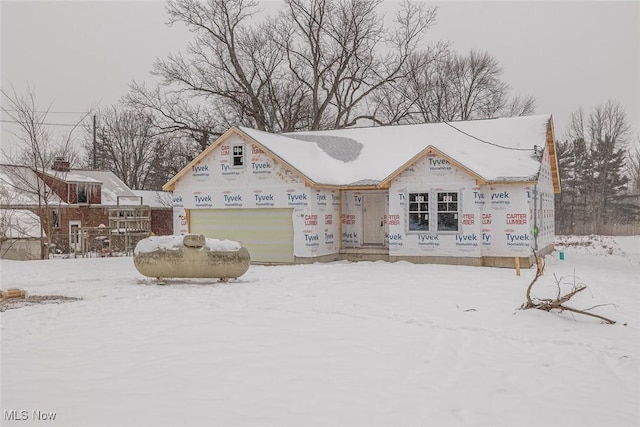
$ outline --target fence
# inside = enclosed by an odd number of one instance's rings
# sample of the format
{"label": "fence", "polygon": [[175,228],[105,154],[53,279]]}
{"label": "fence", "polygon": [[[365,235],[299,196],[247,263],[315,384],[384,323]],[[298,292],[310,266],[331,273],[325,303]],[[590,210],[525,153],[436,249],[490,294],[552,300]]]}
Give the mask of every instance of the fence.
{"label": "fence", "polygon": [[126,255],[132,255],[136,245],[141,240],[149,236],[151,232],[119,228],[101,227],[80,227],[74,229],[69,233],[58,233],[52,235],[52,244],[49,250],[51,254],[58,255],[67,255],[75,257],[96,257]]}

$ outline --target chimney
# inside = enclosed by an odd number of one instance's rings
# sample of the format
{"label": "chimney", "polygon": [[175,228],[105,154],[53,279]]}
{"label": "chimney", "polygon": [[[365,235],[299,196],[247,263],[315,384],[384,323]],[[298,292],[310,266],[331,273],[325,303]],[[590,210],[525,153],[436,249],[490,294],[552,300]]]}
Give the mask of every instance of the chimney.
{"label": "chimney", "polygon": [[55,171],[65,172],[69,172],[70,170],[70,162],[63,157],[56,157],[54,160],[52,168]]}

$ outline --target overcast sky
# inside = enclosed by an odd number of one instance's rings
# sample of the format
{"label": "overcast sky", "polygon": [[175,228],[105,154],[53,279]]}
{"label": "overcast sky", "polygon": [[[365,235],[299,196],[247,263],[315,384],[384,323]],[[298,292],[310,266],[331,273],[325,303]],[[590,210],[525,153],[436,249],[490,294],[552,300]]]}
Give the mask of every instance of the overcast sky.
{"label": "overcast sky", "polygon": [[[635,136],[640,132],[640,1],[616,2],[491,2],[473,1],[430,3],[439,6],[437,24],[427,35],[427,40],[449,40],[457,51],[466,53],[473,48],[487,50],[504,66],[504,79],[512,86],[514,94],[533,95],[537,102],[536,112],[554,115],[556,138],[562,139],[570,113],[580,107],[588,111],[609,99],[619,101],[627,112]],[[127,92],[129,83],[134,79],[139,82],[148,80],[154,59],[182,50],[192,36],[183,27],[167,27],[164,3],[159,1],[96,2],[90,1],[58,2],[2,1],[0,5],[1,27],[1,80],[3,89],[24,93],[27,84],[33,89],[42,108],[50,106],[52,112],[85,111],[96,105],[103,106],[114,103]],[[71,123],[78,114],[50,114],[48,122]],[[2,144],[5,149],[12,141],[3,122]],[[267,10],[277,9],[277,2],[267,2]],[[383,9],[391,10],[394,5],[390,1]]]}

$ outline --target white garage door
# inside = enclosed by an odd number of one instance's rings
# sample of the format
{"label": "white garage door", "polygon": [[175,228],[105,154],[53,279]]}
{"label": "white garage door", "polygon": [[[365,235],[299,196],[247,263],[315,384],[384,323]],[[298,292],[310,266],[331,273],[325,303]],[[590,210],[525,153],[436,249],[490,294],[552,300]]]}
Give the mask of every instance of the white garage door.
{"label": "white garage door", "polygon": [[194,209],[190,211],[190,232],[196,234],[202,234],[208,237],[220,239],[227,239],[239,241],[249,250],[252,262],[265,263],[294,263],[293,246],[293,238],[292,209],[284,209],[268,208],[266,209]]}

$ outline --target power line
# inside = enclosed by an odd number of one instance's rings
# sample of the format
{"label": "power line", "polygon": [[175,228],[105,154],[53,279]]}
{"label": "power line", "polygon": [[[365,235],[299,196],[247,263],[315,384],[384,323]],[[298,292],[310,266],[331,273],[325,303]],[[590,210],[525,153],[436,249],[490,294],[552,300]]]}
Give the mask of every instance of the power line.
{"label": "power line", "polygon": [[[448,122],[441,119],[441,122],[451,127],[457,131],[467,136],[477,140],[483,143],[505,149],[517,151],[535,151],[535,148],[527,149],[529,148],[523,148],[509,147],[487,141],[470,134],[454,126]],[[488,119],[483,119],[486,120]]]}
{"label": "power line", "polygon": [[[80,123],[75,124],[63,123],[48,123],[42,122],[44,123],[38,123],[39,125],[54,126],[61,126],[74,127],[79,126]],[[0,122],[5,123],[11,123],[18,124],[23,122],[11,120],[0,120]]]}
{"label": "power line", "polygon": [[[45,111],[47,110],[41,111],[35,111],[34,109],[33,113],[48,114],[89,114],[89,112],[87,111]],[[9,109],[2,108],[2,111],[11,112],[20,112],[23,110]]]}

